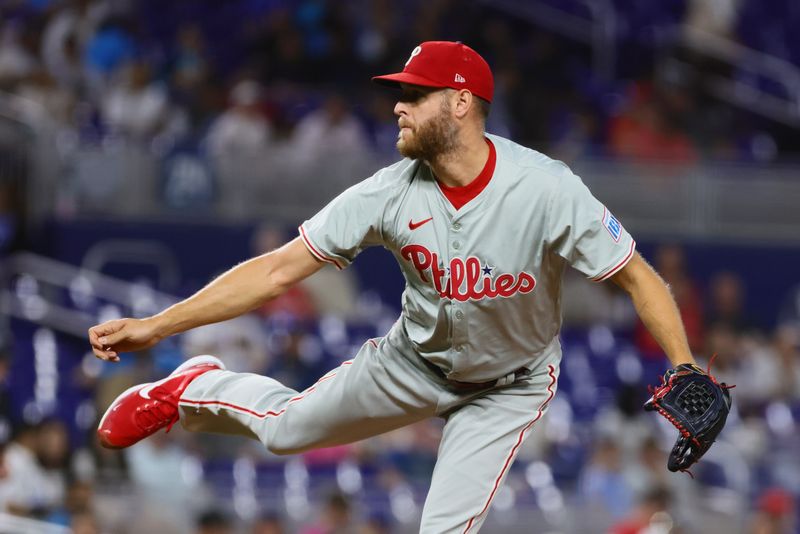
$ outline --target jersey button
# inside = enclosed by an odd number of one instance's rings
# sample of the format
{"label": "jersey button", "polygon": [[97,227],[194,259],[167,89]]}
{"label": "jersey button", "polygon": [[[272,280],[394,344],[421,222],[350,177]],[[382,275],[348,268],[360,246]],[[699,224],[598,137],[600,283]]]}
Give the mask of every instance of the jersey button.
{"label": "jersey button", "polygon": [[461,224],[456,222],[452,225],[452,229],[455,231],[459,231],[461,228]]}
{"label": "jersey button", "polygon": [[461,310],[457,310],[455,314],[456,319],[460,320],[463,319],[464,315],[462,311]]}
{"label": "jersey button", "polygon": [[454,250],[458,250],[460,249],[461,245],[459,241],[454,241],[452,244],[452,246]]}

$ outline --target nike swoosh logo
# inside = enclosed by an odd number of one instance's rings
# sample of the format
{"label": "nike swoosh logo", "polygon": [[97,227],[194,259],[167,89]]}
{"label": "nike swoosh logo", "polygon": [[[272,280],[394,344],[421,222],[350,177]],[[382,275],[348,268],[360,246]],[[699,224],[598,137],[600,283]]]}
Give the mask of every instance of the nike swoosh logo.
{"label": "nike swoosh logo", "polygon": [[413,220],[410,220],[408,225],[410,230],[414,230],[432,220],[432,217],[428,217],[430,218],[415,223]]}
{"label": "nike swoosh logo", "polygon": [[152,389],[158,384],[156,383],[152,383],[142,388],[138,391],[139,396],[145,399],[151,399],[150,395],[149,394]]}

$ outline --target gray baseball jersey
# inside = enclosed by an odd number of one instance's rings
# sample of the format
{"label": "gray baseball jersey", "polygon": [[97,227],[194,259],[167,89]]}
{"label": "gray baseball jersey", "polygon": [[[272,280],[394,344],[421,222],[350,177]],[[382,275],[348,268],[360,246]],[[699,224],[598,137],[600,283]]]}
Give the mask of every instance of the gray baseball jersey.
{"label": "gray baseball jersey", "polygon": [[501,377],[540,358],[556,359],[561,355],[557,337],[561,322],[560,294],[563,269],[567,263],[593,280],[604,280],[622,268],[633,255],[635,244],[629,233],[564,164],[498,136],[489,136],[497,153],[495,173],[484,190],[457,211],[442,193],[428,166],[407,158],[343,192],[315,216],[301,225],[300,232],[308,248],[318,258],[343,268],[349,265],[363,248],[380,244],[394,254],[406,279],[401,324],[416,352],[442,369],[451,380],[479,382]]}
{"label": "gray baseball jersey", "polygon": [[[367,246],[382,245],[395,254],[407,282],[401,317],[385,337],[367,340],[357,354],[301,393],[265,376],[210,370],[191,382],[179,400],[182,426],[190,430],[237,434],[260,440],[272,453],[285,454],[355,441],[435,416],[447,419],[431,484],[422,513],[420,533],[477,533],[526,436],[543,416],[556,390],[559,368],[560,278],[567,263],[594,280],[604,280],[622,268],[632,256],[635,245],[630,235],[565,165],[500,137],[490,136],[496,151],[496,167],[489,183],[478,195],[456,210],[441,190],[426,164],[405,159],[347,190],[299,228],[305,244],[314,256],[344,269]],[[482,383],[465,389],[452,381]],[[530,372],[516,374],[522,366]]]}

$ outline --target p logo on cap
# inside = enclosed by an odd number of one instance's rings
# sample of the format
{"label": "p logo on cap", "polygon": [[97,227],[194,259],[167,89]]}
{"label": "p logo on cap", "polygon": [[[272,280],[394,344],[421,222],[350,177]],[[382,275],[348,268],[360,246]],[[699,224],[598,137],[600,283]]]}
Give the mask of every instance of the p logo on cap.
{"label": "p logo on cap", "polygon": [[465,89],[491,103],[493,96],[493,76],[489,65],[476,51],[460,42],[444,41],[426,41],[414,48],[402,71],[403,72],[373,77],[372,80],[381,84],[393,86],[403,83],[427,87],[442,88]]}
{"label": "p logo on cap", "polygon": [[421,46],[416,46],[413,50],[410,56],[406,62],[405,65],[406,67],[414,58],[414,57],[420,54],[422,50]]}

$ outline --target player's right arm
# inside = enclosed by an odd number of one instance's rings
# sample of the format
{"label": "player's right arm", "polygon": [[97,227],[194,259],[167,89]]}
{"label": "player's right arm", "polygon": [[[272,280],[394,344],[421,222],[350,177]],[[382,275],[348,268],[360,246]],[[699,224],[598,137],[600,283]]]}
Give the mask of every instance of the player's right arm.
{"label": "player's right arm", "polygon": [[251,259],[236,266],[218,277],[194,295],[153,316],[141,319],[128,318],[113,320],[89,328],[89,340],[94,353],[98,358],[108,361],[119,361],[119,353],[143,350],[153,346],[166,337],[200,326],[230,319],[252,310],[283,293],[296,283],[318,271],[324,264],[311,254],[299,237],[279,249]]}

